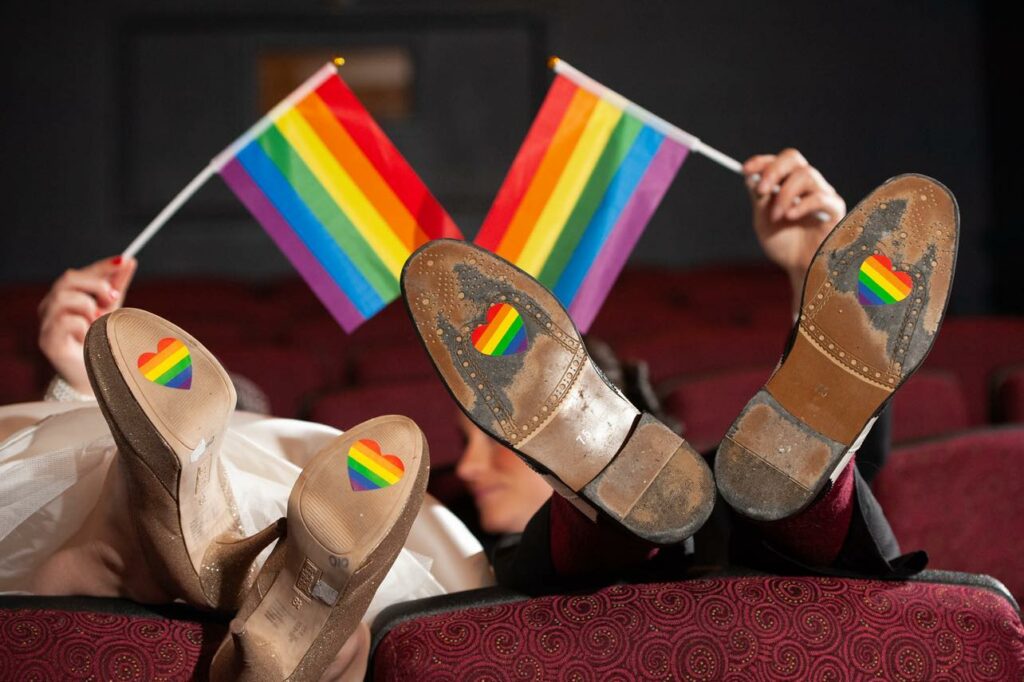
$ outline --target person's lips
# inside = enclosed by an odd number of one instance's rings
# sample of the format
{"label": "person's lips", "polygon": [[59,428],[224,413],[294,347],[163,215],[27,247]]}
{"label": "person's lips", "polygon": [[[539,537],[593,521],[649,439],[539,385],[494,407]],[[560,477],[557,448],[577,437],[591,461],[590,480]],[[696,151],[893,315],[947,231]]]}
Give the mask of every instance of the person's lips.
{"label": "person's lips", "polygon": [[501,490],[501,485],[493,484],[489,485],[473,487],[471,491],[474,497],[478,502],[486,499],[492,496]]}

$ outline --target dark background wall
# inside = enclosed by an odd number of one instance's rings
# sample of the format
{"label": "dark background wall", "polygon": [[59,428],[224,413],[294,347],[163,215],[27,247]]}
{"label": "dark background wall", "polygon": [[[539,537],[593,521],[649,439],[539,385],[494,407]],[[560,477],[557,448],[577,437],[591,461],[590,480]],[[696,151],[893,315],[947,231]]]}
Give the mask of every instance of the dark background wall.
{"label": "dark background wall", "polygon": [[[3,9],[2,133],[4,226],[0,233],[0,280],[47,280],[65,268],[118,252],[208,160],[260,116],[253,63],[266,50],[325,48],[344,55],[346,48],[380,44],[406,46],[415,64],[413,117],[382,124],[469,237],[475,234],[550,81],[543,62],[553,53],[735,158],[797,146],[852,205],[890,176],[911,170],[935,176],[953,190],[960,204],[963,234],[953,306],[958,312],[1020,311],[1024,283],[1015,257],[1024,246],[1018,208],[1020,117],[1009,17],[993,4],[965,2],[713,2],[653,1],[450,2],[379,0],[372,2],[122,2],[62,3],[41,0]],[[635,252],[634,261],[681,266],[761,257],[749,226],[749,209],[741,178],[695,154],[687,161]],[[141,254],[142,276],[212,272],[258,280],[288,273],[288,264],[218,180],[214,178]]]}

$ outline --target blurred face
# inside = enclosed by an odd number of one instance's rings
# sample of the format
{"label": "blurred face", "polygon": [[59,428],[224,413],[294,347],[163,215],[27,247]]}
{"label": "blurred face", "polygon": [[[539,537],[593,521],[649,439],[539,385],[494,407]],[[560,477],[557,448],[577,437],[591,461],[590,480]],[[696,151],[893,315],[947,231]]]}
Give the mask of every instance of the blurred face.
{"label": "blurred face", "polygon": [[551,495],[552,489],[541,476],[529,468],[517,455],[500,444],[478,428],[464,414],[458,413],[458,423],[466,438],[466,446],[462,457],[457,464],[456,473],[467,486],[474,498],[479,514],[481,526],[485,531],[492,533],[518,533],[523,531],[528,521]]}

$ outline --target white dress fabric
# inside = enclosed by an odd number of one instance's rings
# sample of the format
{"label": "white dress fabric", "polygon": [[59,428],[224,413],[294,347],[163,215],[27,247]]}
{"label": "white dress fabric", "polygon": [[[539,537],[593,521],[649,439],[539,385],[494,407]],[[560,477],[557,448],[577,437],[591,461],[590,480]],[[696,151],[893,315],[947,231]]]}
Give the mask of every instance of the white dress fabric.
{"label": "white dress fabric", "polygon": [[[79,529],[100,496],[109,465],[118,451],[95,401],[83,402],[39,402],[0,407],[0,592],[26,592],[27,577]],[[246,534],[252,534],[286,515],[288,495],[304,464],[324,445],[342,432],[324,425],[236,412],[226,433],[223,460]],[[363,618],[368,624],[384,608],[395,603],[493,584],[493,576],[480,543],[452,513],[428,495],[403,548]],[[257,561],[262,564],[269,547]]]}

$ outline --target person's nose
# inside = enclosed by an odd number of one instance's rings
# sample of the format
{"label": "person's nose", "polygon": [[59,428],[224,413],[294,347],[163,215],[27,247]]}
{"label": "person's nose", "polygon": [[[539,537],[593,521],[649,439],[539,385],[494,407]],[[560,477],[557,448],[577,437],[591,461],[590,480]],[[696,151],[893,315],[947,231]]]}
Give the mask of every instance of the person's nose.
{"label": "person's nose", "polygon": [[489,453],[486,443],[481,442],[482,439],[473,437],[469,439],[462,456],[456,466],[455,472],[460,479],[467,482],[476,480],[485,472],[489,465]]}

